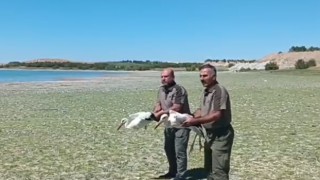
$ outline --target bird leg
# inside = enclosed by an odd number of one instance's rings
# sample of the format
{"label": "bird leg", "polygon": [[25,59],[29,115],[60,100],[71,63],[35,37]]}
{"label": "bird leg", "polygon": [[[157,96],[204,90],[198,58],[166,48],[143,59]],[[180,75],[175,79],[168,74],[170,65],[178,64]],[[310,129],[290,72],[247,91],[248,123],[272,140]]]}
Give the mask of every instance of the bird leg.
{"label": "bird leg", "polygon": [[201,153],[201,149],[204,149],[204,145],[202,145],[201,138],[201,136],[199,136],[199,148],[200,146],[199,150]]}
{"label": "bird leg", "polygon": [[197,138],[198,134],[195,134],[195,136],[193,140],[191,146],[190,144],[189,156],[193,150],[196,138]]}

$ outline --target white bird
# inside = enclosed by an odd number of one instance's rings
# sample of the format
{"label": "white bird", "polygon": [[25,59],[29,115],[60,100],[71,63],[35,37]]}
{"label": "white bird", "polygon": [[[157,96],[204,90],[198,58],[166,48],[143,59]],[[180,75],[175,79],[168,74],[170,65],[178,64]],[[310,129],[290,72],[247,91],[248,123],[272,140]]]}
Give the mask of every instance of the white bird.
{"label": "white bird", "polygon": [[154,120],[155,120],[154,114],[150,112],[137,112],[139,113],[130,114],[128,118],[124,118],[121,120],[121,124],[118,126],[117,130],[119,130],[124,124],[125,128],[132,129],[139,129],[145,127]]}
{"label": "white bird", "polygon": [[[169,115],[167,114],[163,114],[160,118],[159,122],[157,124],[154,129],[155,129],[160,125],[163,123],[165,126],[165,127],[184,128],[186,128],[184,127],[182,127],[183,121],[184,123],[187,119],[193,117],[189,114],[183,113],[184,114],[175,111],[173,110],[169,110]],[[200,150],[204,147],[203,146],[201,143],[201,137],[205,138],[206,133],[203,127],[201,126],[191,126],[189,127],[185,127],[190,129],[192,130],[192,131],[196,133],[196,134],[190,148],[189,155],[193,149],[196,138],[199,136],[199,140]]]}

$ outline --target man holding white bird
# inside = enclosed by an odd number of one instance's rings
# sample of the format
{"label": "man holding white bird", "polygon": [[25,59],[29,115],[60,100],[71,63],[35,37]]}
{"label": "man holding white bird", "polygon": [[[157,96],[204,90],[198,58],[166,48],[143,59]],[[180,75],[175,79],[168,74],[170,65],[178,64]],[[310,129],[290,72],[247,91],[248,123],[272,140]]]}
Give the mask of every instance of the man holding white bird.
{"label": "man holding white bird", "polygon": [[201,82],[205,89],[204,88],[203,96],[200,107],[194,114],[194,117],[187,120],[182,124],[186,127],[198,125],[202,125],[206,132],[206,140],[204,148],[204,165],[209,174],[207,178],[209,180],[229,180],[230,163],[230,159],[231,151],[233,143],[234,135],[234,131],[231,125],[231,107],[229,94],[227,90],[221,85],[216,81],[217,72],[215,67],[209,64],[204,64],[200,69],[200,78]]}
{"label": "man holding white bird", "polygon": [[[164,147],[165,151],[169,164],[169,170],[166,174],[159,176],[159,179],[169,179],[173,178],[178,180],[183,178],[183,176],[187,169],[187,149],[190,131],[189,129],[185,128],[180,128],[166,127],[164,131]],[[162,71],[161,76],[161,80],[162,86],[159,88],[157,102],[155,106],[154,114],[158,121],[162,114],[167,114],[171,109],[180,113],[186,113],[190,114],[190,111],[188,99],[188,95],[186,90],[183,86],[176,84],[175,79],[174,73],[173,69],[167,68]]]}

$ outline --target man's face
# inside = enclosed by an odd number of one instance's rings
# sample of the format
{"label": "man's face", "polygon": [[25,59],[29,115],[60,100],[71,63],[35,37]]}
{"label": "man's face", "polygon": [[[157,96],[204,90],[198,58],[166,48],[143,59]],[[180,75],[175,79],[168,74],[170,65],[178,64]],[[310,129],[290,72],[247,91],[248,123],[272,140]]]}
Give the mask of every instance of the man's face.
{"label": "man's face", "polygon": [[216,80],[216,78],[215,74],[213,70],[209,68],[205,68],[201,70],[200,73],[200,80],[202,84],[204,87],[208,87],[214,84]]}
{"label": "man's face", "polygon": [[174,78],[170,72],[171,71],[164,70],[161,74],[161,83],[164,85],[169,85],[173,83],[174,79]]}

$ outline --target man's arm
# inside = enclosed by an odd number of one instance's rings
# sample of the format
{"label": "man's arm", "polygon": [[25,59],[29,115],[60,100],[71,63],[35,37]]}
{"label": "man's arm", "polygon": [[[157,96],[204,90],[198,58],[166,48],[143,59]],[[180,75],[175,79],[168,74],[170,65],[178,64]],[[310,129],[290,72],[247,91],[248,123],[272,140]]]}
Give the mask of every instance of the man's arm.
{"label": "man's arm", "polygon": [[157,102],[154,108],[154,113],[158,112],[162,110],[160,102]]}
{"label": "man's arm", "polygon": [[155,118],[156,121],[159,121],[162,114],[164,114],[164,110],[163,112],[160,101],[158,102],[157,102],[154,108],[153,114]]}
{"label": "man's arm", "polygon": [[173,110],[179,112],[181,111],[182,107],[182,105],[180,104],[173,104],[173,106],[167,110],[162,110],[162,109],[158,111],[156,111],[154,112],[154,116],[155,116],[158,121],[163,114],[168,114],[169,112],[169,110]]}
{"label": "man's arm", "polygon": [[199,108],[192,114],[194,118],[198,118],[201,117],[201,109]]}
{"label": "man's arm", "polygon": [[[209,123],[219,121],[222,115],[222,111],[226,109],[227,99],[228,99],[228,95],[225,89],[223,88],[221,88],[216,90],[216,94],[215,94],[213,103],[214,107],[213,111],[212,111],[208,114],[202,117],[198,114],[192,118],[189,119],[182,125],[187,126],[191,126],[196,125]],[[196,113],[199,113],[199,110],[197,110]]]}
{"label": "man's arm", "polygon": [[167,110],[165,110],[161,109],[160,111],[156,111],[154,114],[156,118],[156,119],[160,119],[160,117],[164,114],[170,113],[169,112],[169,110],[173,110],[181,113],[183,106],[183,105],[185,102],[186,97],[186,93],[182,88],[178,86],[174,95],[174,97],[172,101],[173,105]]}
{"label": "man's arm", "polygon": [[183,123],[183,126],[187,126],[185,127],[197,125],[204,124],[212,122],[214,122],[218,121],[221,117],[222,112],[221,111],[223,110],[218,110],[220,111],[215,111],[211,112],[207,115],[202,117],[200,116],[201,117],[197,116],[199,117],[193,117],[189,119]]}
{"label": "man's arm", "polygon": [[161,112],[162,110],[160,98],[160,88],[158,91],[157,97],[157,101],[154,107],[153,114],[157,122],[158,120],[159,122],[160,117],[162,114]]}

